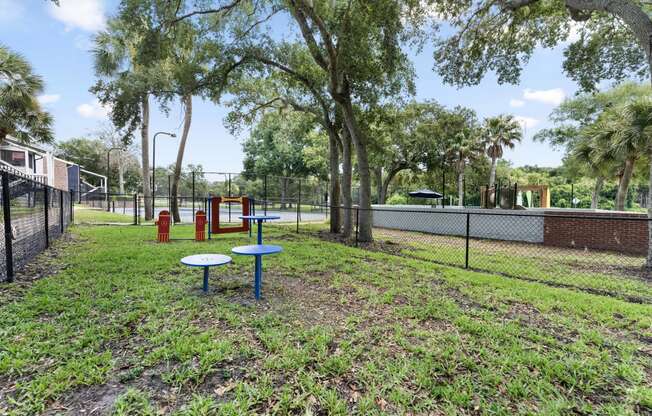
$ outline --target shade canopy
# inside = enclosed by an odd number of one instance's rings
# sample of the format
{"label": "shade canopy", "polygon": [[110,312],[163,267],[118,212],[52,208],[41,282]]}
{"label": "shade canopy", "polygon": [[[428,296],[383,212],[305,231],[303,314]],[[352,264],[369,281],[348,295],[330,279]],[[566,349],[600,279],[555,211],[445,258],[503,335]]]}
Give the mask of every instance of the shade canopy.
{"label": "shade canopy", "polygon": [[437,199],[442,198],[443,195],[437,192],[427,189],[420,189],[422,190],[412,191],[414,192],[409,192],[409,196],[411,197],[420,198],[428,198]]}

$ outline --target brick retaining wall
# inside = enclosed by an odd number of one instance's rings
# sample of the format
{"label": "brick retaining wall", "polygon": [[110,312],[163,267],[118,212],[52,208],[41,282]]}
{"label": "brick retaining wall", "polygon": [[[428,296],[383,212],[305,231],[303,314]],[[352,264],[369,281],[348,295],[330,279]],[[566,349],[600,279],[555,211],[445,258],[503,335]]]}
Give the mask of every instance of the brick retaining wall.
{"label": "brick retaining wall", "polygon": [[[630,254],[646,254],[648,243],[648,222],[643,220],[648,217],[644,214],[620,213],[588,212],[574,211],[563,214],[557,211],[546,211],[544,226],[544,245],[559,247],[566,247],[580,249],[589,249],[610,250]],[[568,218],[564,216],[583,217],[591,217],[586,219],[578,218]]]}

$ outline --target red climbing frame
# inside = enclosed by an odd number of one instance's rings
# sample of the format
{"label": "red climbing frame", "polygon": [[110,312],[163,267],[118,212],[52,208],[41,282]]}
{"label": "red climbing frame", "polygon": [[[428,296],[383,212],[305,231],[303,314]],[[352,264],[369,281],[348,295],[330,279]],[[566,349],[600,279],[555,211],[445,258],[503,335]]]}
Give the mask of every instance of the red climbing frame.
{"label": "red climbing frame", "polygon": [[226,233],[243,232],[249,231],[249,220],[242,220],[242,225],[237,227],[220,227],[219,213],[220,203],[239,203],[242,207],[242,215],[244,216],[249,215],[249,199],[246,197],[215,197],[211,199],[211,225],[210,223],[211,233],[216,234]]}

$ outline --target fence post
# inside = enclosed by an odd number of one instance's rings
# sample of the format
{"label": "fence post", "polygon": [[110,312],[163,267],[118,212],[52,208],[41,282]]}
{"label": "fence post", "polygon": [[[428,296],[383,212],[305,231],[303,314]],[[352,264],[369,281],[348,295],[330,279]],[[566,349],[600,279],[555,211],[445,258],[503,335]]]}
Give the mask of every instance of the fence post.
{"label": "fence post", "polygon": [[358,247],[359,233],[359,207],[356,207],[356,212],[355,231],[355,246]]}
{"label": "fence post", "polygon": [[265,175],[264,178],[264,215],[267,215],[267,203],[268,199],[267,190],[268,192],[267,185],[267,175]]}
{"label": "fence post", "polygon": [[466,217],[466,229],[465,256],[465,268],[468,269],[469,267],[469,251],[470,229],[470,213],[467,212]]}
{"label": "fence post", "polygon": [[517,204],[517,200],[518,184],[516,181],[514,184],[514,192],[512,204],[512,209],[516,209],[515,208]]}
{"label": "fence post", "polygon": [[73,224],[74,224],[74,190],[71,190],[70,193],[70,223]]}
{"label": "fence post", "polygon": [[296,222],[296,232],[299,233],[300,214],[301,200],[301,181],[299,178],[298,185],[298,198],[296,211],[297,215]]}
{"label": "fence post", "polygon": [[45,201],[44,206],[44,212],[45,222],[44,220],[45,228],[45,238],[46,248],[50,247],[49,246],[49,190],[47,185],[44,185],[44,197]]}
{"label": "fence post", "polygon": [[[230,197],[232,196],[231,191],[231,175],[229,172],[228,177],[228,196]],[[231,202],[228,202],[228,212],[229,224],[231,221]]]}
{"label": "fence post", "polygon": [[[168,181],[168,199],[167,197],[168,203],[168,211],[171,211],[171,205],[172,207],[171,200],[171,186],[170,175],[169,173],[167,177]],[[155,211],[155,205],[154,207],[154,213]]]}
{"label": "fence post", "polygon": [[63,234],[65,230],[64,223],[64,202],[63,191],[59,189],[60,203],[60,228],[61,234]]}
{"label": "fence post", "polygon": [[195,220],[195,171],[192,171],[192,217],[192,221],[194,224]]}
{"label": "fence post", "polygon": [[12,236],[12,232],[10,200],[10,194],[8,173],[3,171],[1,180],[4,222],[5,260],[6,265],[7,281],[9,283],[13,282],[14,278]]}
{"label": "fence post", "polygon": [[138,223],[138,213],[139,209],[138,204],[138,200],[137,193],[134,193],[133,198],[133,206],[134,220],[134,224],[132,225],[137,225]]}

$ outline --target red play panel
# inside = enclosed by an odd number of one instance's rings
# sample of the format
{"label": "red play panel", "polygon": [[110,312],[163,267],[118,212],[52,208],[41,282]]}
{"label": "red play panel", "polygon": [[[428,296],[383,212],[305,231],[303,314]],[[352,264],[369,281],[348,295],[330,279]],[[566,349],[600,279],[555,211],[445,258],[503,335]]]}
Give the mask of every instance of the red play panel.
{"label": "red play panel", "polygon": [[225,203],[239,203],[242,207],[242,215],[244,216],[249,215],[249,199],[246,197],[215,197],[211,199],[211,233],[216,234],[224,233],[243,232],[249,231],[249,221],[243,219],[241,226],[230,226],[228,227],[220,226],[220,204]]}

